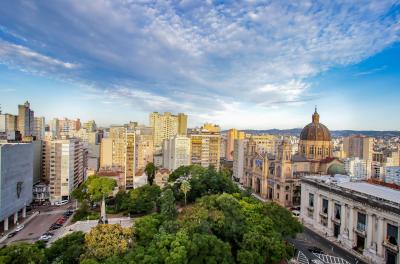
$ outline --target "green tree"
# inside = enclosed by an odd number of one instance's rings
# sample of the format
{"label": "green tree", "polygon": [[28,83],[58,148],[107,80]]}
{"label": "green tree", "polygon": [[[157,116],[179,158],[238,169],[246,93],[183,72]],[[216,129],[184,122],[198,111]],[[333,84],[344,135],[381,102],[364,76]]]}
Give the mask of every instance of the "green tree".
{"label": "green tree", "polygon": [[169,189],[164,190],[160,198],[161,215],[166,219],[170,220],[175,218],[177,214],[177,210],[175,204],[175,198],[172,190],[168,188]]}
{"label": "green tree", "polygon": [[17,244],[12,244],[4,247],[0,249],[0,263],[9,264],[40,264],[46,262],[45,256],[43,250],[39,248],[37,244],[19,243],[15,243]]}
{"label": "green tree", "polygon": [[187,194],[191,189],[190,183],[186,180],[183,180],[181,183],[180,190],[183,192],[184,196],[185,206],[187,203]]}
{"label": "green tree", "polygon": [[150,162],[149,164],[148,162],[144,170],[147,176],[149,185],[153,185],[153,182],[155,177],[156,169],[157,169],[155,165],[153,164],[155,163]]}
{"label": "green tree", "polygon": [[99,201],[105,198],[105,196],[109,196],[114,189],[117,185],[117,184],[116,180],[105,177],[93,176],[89,176],[89,177],[86,184],[87,186],[87,192],[89,196],[91,201]]}
{"label": "green tree", "polygon": [[189,263],[198,264],[205,263],[209,264],[230,263],[235,263],[231,252],[231,248],[229,244],[220,240],[216,236],[207,234],[202,234],[194,233],[188,251],[188,257]]}
{"label": "green tree", "polygon": [[125,203],[123,209],[131,213],[137,214],[144,213],[148,213],[152,212],[155,208],[158,200],[161,193],[160,187],[156,185],[145,185],[138,188],[130,190],[128,193],[129,198]]}
{"label": "green tree", "polygon": [[85,236],[83,232],[74,232],[59,239],[52,243],[50,247],[45,250],[45,254],[47,259],[49,263],[69,263],[73,264],[75,263],[79,263],[80,256],[85,252],[84,238]]}
{"label": "green tree", "polygon": [[90,258],[94,258],[98,260],[103,260],[111,256],[116,255],[120,255],[126,252],[130,246],[132,234],[131,228],[124,228],[117,224],[100,224],[90,230],[90,232],[85,235],[85,244],[87,249],[86,252],[85,257]]}
{"label": "green tree", "polygon": [[140,245],[146,246],[147,245],[152,241],[154,237],[158,232],[159,227],[161,223],[160,217],[159,217],[155,214],[151,215],[150,215],[139,218],[135,221],[135,224],[133,228],[133,232],[135,240],[136,243]]}

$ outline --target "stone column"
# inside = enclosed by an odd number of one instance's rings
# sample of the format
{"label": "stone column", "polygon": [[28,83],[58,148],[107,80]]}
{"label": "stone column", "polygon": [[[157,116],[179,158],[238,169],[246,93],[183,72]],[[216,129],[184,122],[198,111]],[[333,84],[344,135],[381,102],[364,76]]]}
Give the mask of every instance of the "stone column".
{"label": "stone column", "polygon": [[341,214],[340,218],[341,216],[340,225],[340,234],[342,237],[345,236],[347,237],[347,234],[345,234],[345,228],[347,223],[346,222],[346,210],[347,212],[346,207],[346,206],[347,205],[343,204],[341,206]]}
{"label": "stone column", "polygon": [[366,232],[367,240],[367,250],[369,247],[370,249],[372,245],[373,231],[373,226],[374,228],[373,221],[373,216],[372,214],[368,214],[367,217],[367,228]]}
{"label": "stone column", "polygon": [[317,224],[320,224],[320,218],[321,206],[321,202],[320,195],[317,193],[315,193],[314,199],[315,197],[314,215]]}
{"label": "stone column", "polygon": [[6,217],[4,220],[4,231],[8,231],[9,227],[9,217]]}
{"label": "stone column", "polygon": [[22,217],[25,218],[26,216],[26,206],[24,206],[22,210]]}
{"label": "stone column", "polygon": [[14,223],[15,225],[18,221],[18,211],[14,213]]}
{"label": "stone column", "polygon": [[329,232],[333,234],[333,223],[332,219],[334,207],[333,200],[329,199],[328,200],[328,223],[327,227],[329,231]]}
{"label": "stone column", "polygon": [[384,257],[383,247],[382,242],[383,244],[385,234],[384,231],[384,222],[382,217],[378,216],[377,217],[378,226],[376,239],[377,243],[377,255],[380,257]]}
{"label": "stone column", "polygon": [[354,225],[354,210],[353,206],[349,206],[349,216],[348,231],[349,233],[348,236],[353,246],[354,240],[354,231],[353,229]]}

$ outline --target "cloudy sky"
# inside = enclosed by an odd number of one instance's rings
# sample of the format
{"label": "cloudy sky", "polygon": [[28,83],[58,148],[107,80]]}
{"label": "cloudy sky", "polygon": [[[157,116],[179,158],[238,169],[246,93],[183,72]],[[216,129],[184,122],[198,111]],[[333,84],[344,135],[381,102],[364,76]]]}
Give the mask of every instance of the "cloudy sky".
{"label": "cloudy sky", "polygon": [[17,113],[17,104],[29,100],[36,114],[47,117],[79,117],[83,120],[94,119],[101,125],[120,124],[132,120],[147,124],[149,111],[183,112],[189,114],[191,127],[212,121],[225,128],[251,128],[256,129],[301,127],[310,121],[314,105],[318,105],[322,122],[332,129],[368,129],[383,130],[400,129],[400,7],[400,1],[346,1],[212,1],[184,0],[180,1],[114,0],[23,1],[5,0],[0,2],[0,103],[4,112]]}

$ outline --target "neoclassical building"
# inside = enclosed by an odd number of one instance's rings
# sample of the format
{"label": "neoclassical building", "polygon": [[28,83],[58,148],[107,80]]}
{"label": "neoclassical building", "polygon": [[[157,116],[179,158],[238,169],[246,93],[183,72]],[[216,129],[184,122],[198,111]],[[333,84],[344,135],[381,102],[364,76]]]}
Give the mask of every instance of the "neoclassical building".
{"label": "neoclassical building", "polygon": [[327,127],[319,122],[320,117],[316,109],[312,117],[312,122],[303,128],[300,135],[299,148],[299,152],[292,156],[292,147],[289,141],[285,139],[277,146],[276,153],[264,152],[257,148],[257,141],[252,137],[249,139],[245,154],[244,175],[244,185],[252,189],[254,193],[258,194],[262,197],[276,202],[283,206],[288,207],[299,206],[301,197],[300,190],[300,178],[307,175],[321,175],[343,173],[343,164],[337,159],[333,157],[332,149],[333,149],[330,131]]}
{"label": "neoclassical building", "polygon": [[301,213],[300,217],[304,224],[312,228],[319,233],[335,240],[348,250],[354,250],[361,254],[366,258],[365,262],[381,264],[387,263],[392,264],[400,263],[399,244],[400,232],[399,234],[400,216],[400,191],[383,186],[360,181],[350,181],[350,177],[338,175],[334,176],[327,175],[325,176],[307,176],[302,179],[301,188]]}

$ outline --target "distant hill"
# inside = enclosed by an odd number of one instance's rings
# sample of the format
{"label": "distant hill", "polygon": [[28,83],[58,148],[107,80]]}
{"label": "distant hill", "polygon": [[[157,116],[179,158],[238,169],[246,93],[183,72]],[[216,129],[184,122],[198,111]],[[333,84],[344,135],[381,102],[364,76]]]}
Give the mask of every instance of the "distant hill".
{"label": "distant hill", "polygon": [[[384,131],[362,130],[331,130],[331,133],[333,137],[342,137],[357,134],[379,138],[386,137],[396,137],[400,136],[400,131]],[[295,128],[293,129],[279,129],[257,130],[240,130],[250,134],[269,134],[278,135],[299,136],[300,134],[302,129],[300,128]]]}

